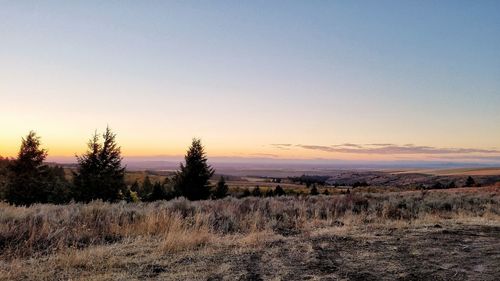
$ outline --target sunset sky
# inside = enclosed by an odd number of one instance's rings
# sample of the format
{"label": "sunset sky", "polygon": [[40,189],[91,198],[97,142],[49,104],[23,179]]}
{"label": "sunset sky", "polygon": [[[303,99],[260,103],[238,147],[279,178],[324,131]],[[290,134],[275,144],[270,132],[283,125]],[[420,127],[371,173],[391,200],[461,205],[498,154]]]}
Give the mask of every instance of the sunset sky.
{"label": "sunset sky", "polygon": [[52,159],[83,152],[88,139],[96,129],[101,132],[108,124],[116,133],[125,156],[162,156],[183,155],[193,136],[201,138],[210,156],[304,159],[412,160],[500,161],[500,1],[458,1],[0,1],[0,156],[15,156],[22,138],[32,129],[39,134]]}

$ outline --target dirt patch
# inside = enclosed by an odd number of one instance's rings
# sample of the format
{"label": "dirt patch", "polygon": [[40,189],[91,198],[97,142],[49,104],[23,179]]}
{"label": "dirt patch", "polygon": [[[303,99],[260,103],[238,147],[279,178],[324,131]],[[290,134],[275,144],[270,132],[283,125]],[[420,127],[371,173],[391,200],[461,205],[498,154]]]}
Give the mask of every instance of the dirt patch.
{"label": "dirt patch", "polygon": [[[27,260],[17,265],[16,274],[0,276],[0,280],[30,280],[29,276],[36,276],[40,280],[69,279],[78,280],[482,280],[500,280],[500,227],[496,222],[492,225],[471,225],[442,221],[438,225],[393,227],[369,225],[355,227],[339,226],[318,229],[289,236],[281,236],[253,245],[242,245],[236,240],[211,244],[204,248],[171,253],[162,253],[157,251],[158,241],[138,242],[100,246],[104,254],[108,248],[113,255],[91,256],[87,259],[92,260],[84,267],[73,266],[63,267],[50,259],[44,258]],[[0,270],[5,268],[6,264],[0,264]],[[87,249],[87,253],[92,253],[92,249]]]}
{"label": "dirt patch", "polygon": [[[237,260],[244,263],[233,263],[230,271],[241,271],[242,266],[248,273],[238,280],[267,280],[275,278],[286,280],[305,280],[309,279],[330,280],[500,280],[500,272],[497,267],[500,262],[500,227],[492,226],[456,226],[445,230],[433,227],[417,229],[394,230],[390,232],[381,229],[368,236],[364,233],[357,233],[351,236],[342,236],[326,234],[316,238],[306,239],[306,237],[286,238],[281,245],[271,245],[267,250],[267,260],[275,260],[270,263],[263,263],[259,254],[253,254]],[[264,279],[260,272],[260,267],[269,269]]]}

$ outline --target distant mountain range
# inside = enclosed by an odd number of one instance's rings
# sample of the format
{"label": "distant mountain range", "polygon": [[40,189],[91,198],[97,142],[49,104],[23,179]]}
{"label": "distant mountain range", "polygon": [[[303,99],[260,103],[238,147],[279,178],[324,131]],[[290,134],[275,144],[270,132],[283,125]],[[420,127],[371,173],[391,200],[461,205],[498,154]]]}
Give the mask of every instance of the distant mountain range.
{"label": "distant mountain range", "polygon": [[[290,159],[268,158],[225,157],[209,157],[209,163],[217,169],[400,169],[421,168],[430,169],[463,168],[468,167],[472,168],[487,167],[500,167],[500,162],[472,162],[442,161],[438,160],[430,161],[402,160],[374,161],[352,160],[326,159]],[[125,157],[124,160],[128,170],[175,170],[183,160],[183,156],[170,156],[168,157],[158,156],[156,157]],[[67,165],[76,164],[75,157],[55,157],[49,160],[49,161]]]}

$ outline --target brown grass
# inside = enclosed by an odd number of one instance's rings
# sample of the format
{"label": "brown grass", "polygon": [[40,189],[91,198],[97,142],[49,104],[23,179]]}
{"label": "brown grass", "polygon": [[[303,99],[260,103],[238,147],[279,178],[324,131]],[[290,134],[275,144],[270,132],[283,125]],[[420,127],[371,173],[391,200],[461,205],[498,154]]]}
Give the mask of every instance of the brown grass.
{"label": "brown grass", "polygon": [[167,250],[189,248],[191,244],[200,245],[208,242],[210,236],[239,233],[246,234],[262,231],[271,231],[281,234],[287,234],[299,231],[317,224],[328,225],[338,220],[353,216],[374,222],[382,222],[386,220],[414,220],[431,215],[446,218],[457,216],[483,217],[488,215],[495,216],[500,214],[500,198],[497,186],[478,189],[467,189],[448,191],[391,193],[385,194],[363,194],[305,197],[255,198],[240,199],[229,198],[224,200],[192,202],[182,199],[164,202],[128,204],[124,203],[113,204],[98,202],[87,204],[51,205],[36,205],[29,207],[15,207],[1,202],[0,209],[0,243],[1,255],[3,259],[47,254],[67,248],[82,248],[92,245],[109,244],[126,239],[140,237],[162,237],[164,241],[163,248]]}
{"label": "brown grass", "polygon": [[500,168],[496,167],[490,168],[465,168],[443,169],[420,169],[412,170],[394,171],[395,174],[416,173],[420,173],[433,175],[446,176],[495,176],[500,175]]}
{"label": "brown grass", "polygon": [[[431,225],[448,221],[460,221],[464,223],[500,224],[500,187],[488,187],[479,189],[465,189],[452,192],[442,191],[408,192],[380,194],[362,194],[304,197],[254,198],[191,202],[183,199],[149,203],[119,203],[115,204],[95,202],[89,204],[49,205],[34,205],[30,207],[16,207],[0,202],[0,275],[2,280],[19,279],[28,279],[36,267],[28,266],[33,260],[50,262],[53,269],[59,272],[74,272],[75,268],[82,272],[103,274],[100,279],[106,279],[107,271],[120,263],[115,254],[131,245],[129,251],[160,258],[165,255],[183,255],[192,251],[210,251],[216,245],[238,249],[243,252],[288,237],[300,235],[314,239],[327,233],[341,235],[362,226],[367,234],[378,227],[400,229],[417,225]],[[47,281],[51,273],[46,267]],[[107,261],[97,265],[94,260]]]}

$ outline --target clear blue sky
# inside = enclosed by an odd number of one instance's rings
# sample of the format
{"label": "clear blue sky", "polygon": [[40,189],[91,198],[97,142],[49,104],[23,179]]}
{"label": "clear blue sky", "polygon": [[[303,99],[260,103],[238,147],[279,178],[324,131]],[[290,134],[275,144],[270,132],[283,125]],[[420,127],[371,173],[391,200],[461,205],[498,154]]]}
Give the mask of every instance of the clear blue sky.
{"label": "clear blue sky", "polygon": [[[328,149],[341,144],[367,145],[375,143],[406,147],[410,144],[435,148],[500,150],[500,1],[0,1],[0,77],[1,117],[0,154],[13,155],[19,144],[19,138],[31,129],[38,130],[53,155],[71,155],[84,149],[85,141],[96,128],[101,129],[109,123],[119,136],[126,155],[181,155],[192,136],[201,137],[212,155],[345,158],[377,159],[381,158],[418,157],[410,153],[381,153],[375,150],[353,151]],[[445,157],[437,151],[414,152],[428,157]],[[272,144],[292,144],[285,147]]]}

